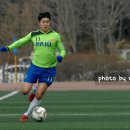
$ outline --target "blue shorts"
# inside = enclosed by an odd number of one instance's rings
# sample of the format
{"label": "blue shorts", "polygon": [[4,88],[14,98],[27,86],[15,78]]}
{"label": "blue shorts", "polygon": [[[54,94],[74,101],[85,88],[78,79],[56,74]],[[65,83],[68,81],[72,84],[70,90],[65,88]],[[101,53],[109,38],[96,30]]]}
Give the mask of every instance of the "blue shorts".
{"label": "blue shorts", "polygon": [[27,72],[25,77],[24,82],[34,83],[38,83],[36,82],[41,83],[45,83],[49,86],[53,83],[54,77],[56,74],[56,68],[55,67],[53,68],[43,68],[36,66],[33,64],[31,64]]}

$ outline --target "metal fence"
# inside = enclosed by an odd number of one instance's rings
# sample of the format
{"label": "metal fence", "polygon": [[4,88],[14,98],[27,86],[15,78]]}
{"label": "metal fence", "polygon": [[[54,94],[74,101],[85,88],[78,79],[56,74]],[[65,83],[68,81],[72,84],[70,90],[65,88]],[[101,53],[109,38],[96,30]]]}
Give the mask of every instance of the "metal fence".
{"label": "metal fence", "polygon": [[1,65],[0,68],[0,83],[6,82],[11,83],[20,82],[24,80],[26,73],[27,70],[31,61],[31,58],[29,57],[23,57],[25,58],[20,58],[17,64],[10,64],[6,63]]}

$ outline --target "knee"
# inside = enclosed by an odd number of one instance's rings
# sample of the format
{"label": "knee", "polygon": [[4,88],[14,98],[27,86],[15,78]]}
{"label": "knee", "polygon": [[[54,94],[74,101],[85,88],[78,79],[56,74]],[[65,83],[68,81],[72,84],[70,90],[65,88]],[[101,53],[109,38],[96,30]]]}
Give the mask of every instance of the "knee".
{"label": "knee", "polygon": [[34,84],[27,83],[23,83],[21,87],[21,93],[24,95],[28,94],[29,92],[32,88],[32,85]]}
{"label": "knee", "polygon": [[23,95],[26,95],[30,92],[28,90],[24,90],[24,89],[21,91]]}
{"label": "knee", "polygon": [[36,96],[37,100],[40,100],[43,96],[43,94],[41,93],[37,93]]}

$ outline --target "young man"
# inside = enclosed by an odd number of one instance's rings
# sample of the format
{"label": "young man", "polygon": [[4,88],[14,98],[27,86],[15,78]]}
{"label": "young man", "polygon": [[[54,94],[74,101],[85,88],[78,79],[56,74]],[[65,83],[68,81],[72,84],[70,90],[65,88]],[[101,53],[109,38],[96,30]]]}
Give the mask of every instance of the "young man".
{"label": "young man", "polygon": [[[1,47],[0,50],[2,52],[4,52],[12,50],[12,49],[20,47],[26,44],[33,44],[34,49],[34,53],[31,65],[30,66],[25,77],[22,87],[22,92],[24,95],[29,93],[34,83],[38,83],[38,85],[37,89],[34,89],[34,93],[31,93],[33,94],[29,95],[29,99],[31,102],[29,107],[27,111],[21,116],[20,120],[24,122],[26,122],[27,121],[29,116],[32,112],[32,110],[40,104],[42,98],[48,87],[52,84],[54,77],[56,74],[56,61],[61,62],[62,62],[63,59],[66,53],[65,49],[63,45],[59,34],[51,29],[51,16],[49,12],[45,12],[43,13],[39,13],[38,20],[38,22],[40,29],[36,31],[31,32],[26,36],[18,40],[10,45],[6,47]],[[58,49],[60,54],[56,57],[56,49]],[[36,92],[36,95],[34,94]]]}

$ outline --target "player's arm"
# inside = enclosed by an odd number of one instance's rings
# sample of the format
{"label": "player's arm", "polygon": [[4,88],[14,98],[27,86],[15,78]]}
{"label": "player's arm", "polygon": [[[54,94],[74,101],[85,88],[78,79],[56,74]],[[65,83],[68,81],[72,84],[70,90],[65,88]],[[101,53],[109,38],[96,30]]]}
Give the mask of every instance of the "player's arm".
{"label": "player's arm", "polygon": [[31,41],[31,33],[28,34],[28,35],[18,40],[11,44],[12,45],[7,46],[9,50],[11,50],[15,48],[18,48],[25,45],[30,43]]}
{"label": "player's arm", "polygon": [[57,45],[59,52],[60,53],[57,57],[58,62],[62,62],[62,61],[66,54],[66,52],[65,48],[63,44],[60,36],[58,36],[57,41]]}
{"label": "player's arm", "polygon": [[18,40],[10,45],[6,47],[1,47],[0,50],[1,52],[5,52],[13,49],[16,48],[23,46],[31,42],[31,33],[28,34],[28,35]]}

